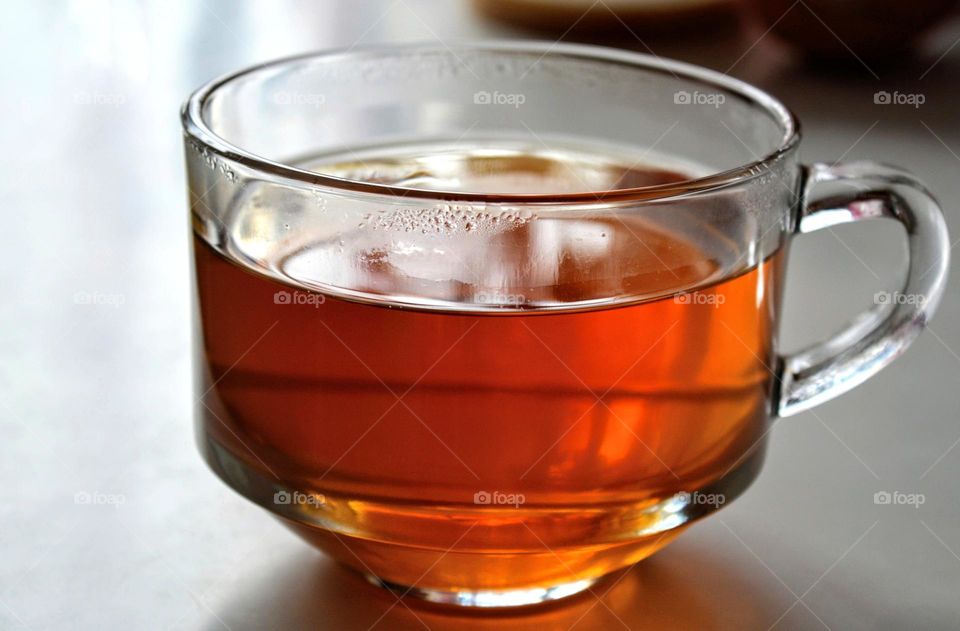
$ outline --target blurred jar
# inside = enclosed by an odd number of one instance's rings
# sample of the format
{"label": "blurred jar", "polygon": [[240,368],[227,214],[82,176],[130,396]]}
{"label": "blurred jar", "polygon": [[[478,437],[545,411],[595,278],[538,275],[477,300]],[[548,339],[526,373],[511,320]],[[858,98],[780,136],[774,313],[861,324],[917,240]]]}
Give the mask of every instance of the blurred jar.
{"label": "blurred jar", "polygon": [[762,30],[769,29],[779,37],[815,58],[845,61],[851,60],[851,51],[861,59],[892,61],[909,52],[911,48],[924,33],[948,16],[959,5],[958,0],[802,0],[743,0],[750,15],[760,21]]}
{"label": "blurred jar", "polygon": [[695,33],[731,30],[737,23],[736,0],[604,0],[600,3],[593,0],[474,0],[475,7],[484,16],[516,26],[558,36],[567,34],[594,37],[613,36],[630,37],[630,31],[640,35],[681,35],[686,32]]}

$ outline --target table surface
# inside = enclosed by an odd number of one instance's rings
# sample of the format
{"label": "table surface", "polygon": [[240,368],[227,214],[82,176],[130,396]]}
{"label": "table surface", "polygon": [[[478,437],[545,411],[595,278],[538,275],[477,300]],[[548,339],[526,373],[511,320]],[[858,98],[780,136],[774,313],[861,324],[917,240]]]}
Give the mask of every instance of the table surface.
{"label": "table surface", "polygon": [[[220,483],[204,466],[193,445],[188,241],[178,107],[188,91],[209,78],[244,65],[307,50],[374,42],[528,36],[474,17],[469,4],[426,0],[233,2],[202,0],[192,3],[7,3],[0,24],[4,94],[0,100],[0,197],[4,210],[0,360],[0,628],[261,629],[573,629],[943,629],[960,627],[960,423],[960,299],[950,290],[930,330],[894,365],[850,394],[775,425],[763,475],[742,498],[693,528],[661,553],[569,604],[513,617],[475,618],[407,606],[342,570]],[[871,158],[905,165],[924,178],[944,203],[948,223],[959,236],[960,162],[959,23],[947,24],[924,44],[922,55],[896,70],[855,67],[844,74],[812,71],[769,37],[758,32],[689,41],[642,41],[624,32],[620,45],[710,66],[756,83],[783,99],[804,120],[806,161]],[[905,249],[898,227],[879,222],[798,238],[790,259],[782,342],[792,348],[827,334],[900,276]],[[924,94],[922,107],[873,104],[877,90]],[[878,490],[924,494],[921,507],[875,505]]]}

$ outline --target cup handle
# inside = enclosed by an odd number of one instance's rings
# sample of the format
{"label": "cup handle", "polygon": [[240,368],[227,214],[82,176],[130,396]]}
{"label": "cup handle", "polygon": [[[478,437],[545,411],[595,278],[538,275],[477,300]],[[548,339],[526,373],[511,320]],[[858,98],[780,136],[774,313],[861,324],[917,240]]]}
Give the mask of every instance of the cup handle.
{"label": "cup handle", "polygon": [[878,218],[891,218],[900,222],[906,230],[909,253],[907,276],[902,291],[896,294],[880,293],[874,307],[858,316],[833,337],[779,360],[779,395],[775,396],[777,417],[787,417],[808,409],[850,390],[875,374],[907,349],[933,315],[945,289],[950,247],[947,229],[939,204],[915,177],[902,169],[871,162],[856,162],[838,165],[815,164],[805,168],[805,178],[795,233],[806,233],[843,223]]}

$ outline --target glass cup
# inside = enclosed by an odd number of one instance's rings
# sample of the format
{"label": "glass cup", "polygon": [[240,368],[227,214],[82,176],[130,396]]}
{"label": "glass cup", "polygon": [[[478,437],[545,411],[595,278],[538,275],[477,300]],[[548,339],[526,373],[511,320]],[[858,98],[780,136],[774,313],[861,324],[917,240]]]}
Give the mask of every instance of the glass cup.
{"label": "glass cup", "polygon": [[[182,110],[195,258],[198,441],[206,461],[225,482],[316,546],[377,583],[436,602],[483,607],[515,606],[562,598],[658,550],[694,521],[732,502],[759,473],[769,423],[827,401],[869,378],[906,349],[930,318],[944,290],[949,246],[941,210],[920,182],[902,169],[867,162],[799,165],[799,123],[781,103],[759,90],[722,74],[681,63],[601,47],[512,42],[455,46],[423,45],[328,52],[267,63],[211,82],[193,94]],[[831,338],[793,355],[777,353],[777,329],[787,247],[794,235],[873,217],[900,221],[907,234],[906,283]]]}

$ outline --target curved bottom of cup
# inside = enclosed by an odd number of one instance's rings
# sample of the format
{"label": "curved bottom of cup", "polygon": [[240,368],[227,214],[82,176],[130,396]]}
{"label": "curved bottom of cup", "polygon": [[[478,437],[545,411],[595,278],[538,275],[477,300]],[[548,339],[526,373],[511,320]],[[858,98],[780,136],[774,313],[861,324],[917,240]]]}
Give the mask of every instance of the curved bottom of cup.
{"label": "curved bottom of cup", "polygon": [[[374,584],[421,601],[470,609],[519,607],[555,601],[583,592],[607,575],[634,564],[663,548],[695,521],[713,513],[740,495],[756,477],[763,459],[762,441],[753,447],[725,476],[695,491],[679,492],[654,504],[646,503],[610,507],[599,516],[582,510],[512,507],[506,515],[492,513],[487,506],[472,509],[465,519],[450,526],[449,512],[430,506],[420,507],[383,502],[321,494],[318,490],[289,488],[274,478],[265,475],[207,434],[201,434],[201,447],[208,465],[230,486],[264,508],[304,540],[365,577]],[[572,537],[567,530],[559,541],[548,536],[557,532],[556,524],[579,516],[578,532],[594,532],[613,522],[617,529],[605,537]],[[476,526],[498,529],[498,540],[489,544],[481,537],[451,547],[452,538],[459,542]],[[419,540],[397,538],[396,531],[418,533]],[[516,541],[510,548],[503,545],[503,541]],[[459,507],[463,513],[473,507]]]}
{"label": "curved bottom of cup", "polygon": [[573,596],[589,589],[604,577],[583,579],[546,587],[499,590],[445,590],[405,586],[396,584],[370,574],[363,574],[367,581],[376,586],[386,589],[403,598],[411,597],[435,604],[490,609],[519,607],[543,604]]}

